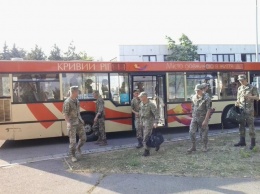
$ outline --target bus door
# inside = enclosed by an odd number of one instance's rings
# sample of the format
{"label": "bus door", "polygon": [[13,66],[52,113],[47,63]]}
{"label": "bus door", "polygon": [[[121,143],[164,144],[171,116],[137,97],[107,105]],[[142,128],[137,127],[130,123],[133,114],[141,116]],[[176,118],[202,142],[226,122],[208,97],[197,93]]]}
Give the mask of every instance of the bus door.
{"label": "bus door", "polygon": [[[258,72],[256,73],[251,74],[250,80],[252,85],[256,87],[258,91],[259,95],[260,93],[260,73]],[[260,117],[260,101],[254,101],[254,109],[255,113],[253,114],[257,117]]]}
{"label": "bus door", "polygon": [[133,90],[137,89],[141,92],[145,91],[148,95],[148,98],[156,105],[158,113],[159,113],[159,122],[158,126],[165,126],[166,124],[166,119],[165,114],[166,110],[165,101],[166,103],[165,87],[166,83],[165,82],[165,75],[139,75],[133,75],[131,81],[132,79],[132,86]]}

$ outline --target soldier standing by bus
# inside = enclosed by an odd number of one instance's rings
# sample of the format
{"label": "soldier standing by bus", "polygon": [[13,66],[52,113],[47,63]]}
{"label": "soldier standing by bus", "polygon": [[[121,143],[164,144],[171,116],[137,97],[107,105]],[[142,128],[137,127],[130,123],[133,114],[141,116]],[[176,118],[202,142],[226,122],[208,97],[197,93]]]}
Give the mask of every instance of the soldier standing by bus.
{"label": "soldier standing by bus", "polygon": [[[79,89],[78,91],[78,86],[73,86],[71,87],[70,88],[70,95],[64,102],[63,109],[63,113],[65,117],[65,122],[66,120],[70,146],[69,144],[69,149],[72,161],[72,162],[76,162],[77,161],[76,154],[76,150],[81,156],[81,148],[84,144],[86,141],[86,134],[84,128],[84,122],[80,114],[80,104],[78,99]],[[77,133],[79,137],[78,146],[76,143],[76,135]]]}
{"label": "soldier standing by bus", "polygon": [[254,117],[254,100],[259,100],[259,95],[256,87],[255,87],[248,83],[245,75],[240,75],[239,74],[238,79],[241,84],[241,85],[238,89],[237,96],[237,100],[235,104],[237,106],[244,110],[245,122],[240,123],[239,125],[240,141],[236,144],[233,146],[246,146],[245,139],[245,125],[247,122],[249,129],[249,134],[251,138],[251,144],[250,149],[252,150],[255,146],[255,138]]}
{"label": "soldier standing by bus", "polygon": [[[141,92],[139,96],[139,97],[141,101],[139,114],[140,118],[140,122],[143,132],[143,145],[145,149],[143,155],[145,157],[150,155],[150,149],[146,144],[152,134],[153,128],[157,128],[158,123],[159,119],[159,115],[156,107],[153,103],[149,101],[148,96],[146,92]],[[156,147],[156,151],[158,151],[160,147]]]}
{"label": "soldier standing by bus", "polygon": [[131,99],[131,104],[132,112],[135,116],[134,119],[134,123],[136,131],[136,136],[138,141],[138,145],[135,147],[138,148],[138,149],[143,147],[143,142],[142,144],[143,138],[143,134],[142,129],[140,125],[140,119],[139,114],[140,106],[140,102],[141,102],[138,96],[139,94],[139,90],[134,90],[133,95],[134,96],[132,100]]}
{"label": "soldier standing by bus", "polygon": [[190,153],[194,151],[196,151],[196,132],[199,127],[199,131],[201,131],[202,135],[203,148],[202,151],[207,153],[208,135],[208,122],[210,117],[211,111],[211,100],[209,96],[204,94],[203,91],[203,87],[200,83],[195,86],[195,90],[196,94],[192,96],[192,118],[190,126],[190,132],[189,130],[191,140],[192,142],[192,146],[189,150],[188,148],[188,153]]}
{"label": "soldier standing by bus", "polygon": [[100,91],[95,90],[93,93],[93,95],[96,100],[96,115],[94,119],[93,130],[96,136],[98,136],[98,140],[97,140],[96,144],[100,144],[98,145],[103,146],[107,145],[106,135],[105,128],[105,118],[104,105],[104,101],[102,97],[99,92]]}

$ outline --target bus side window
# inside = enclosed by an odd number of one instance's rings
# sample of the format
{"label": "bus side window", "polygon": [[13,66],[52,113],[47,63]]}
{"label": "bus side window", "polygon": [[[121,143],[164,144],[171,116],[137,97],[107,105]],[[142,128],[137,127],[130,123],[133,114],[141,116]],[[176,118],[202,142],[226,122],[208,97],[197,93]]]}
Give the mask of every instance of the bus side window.
{"label": "bus side window", "polygon": [[128,74],[120,73],[111,73],[110,76],[110,88],[112,100],[115,104],[120,105],[125,105],[130,103],[129,90],[129,85]]}
{"label": "bus side window", "polygon": [[180,102],[184,101],[185,97],[184,96],[184,73],[169,73],[168,79],[168,101],[171,102]]}
{"label": "bus side window", "polygon": [[237,97],[237,92],[238,88],[240,85],[239,81],[237,79],[239,74],[243,74],[243,72],[220,72],[219,76],[220,80],[219,79],[220,95],[220,99],[236,99]]}
{"label": "bus side window", "polygon": [[0,97],[8,97],[12,96],[10,94],[10,82],[9,75],[7,74],[0,74]]}
{"label": "bus side window", "polygon": [[58,74],[14,74],[13,77],[13,98],[15,103],[25,103],[38,102],[51,101],[60,100],[60,89],[59,78]]}

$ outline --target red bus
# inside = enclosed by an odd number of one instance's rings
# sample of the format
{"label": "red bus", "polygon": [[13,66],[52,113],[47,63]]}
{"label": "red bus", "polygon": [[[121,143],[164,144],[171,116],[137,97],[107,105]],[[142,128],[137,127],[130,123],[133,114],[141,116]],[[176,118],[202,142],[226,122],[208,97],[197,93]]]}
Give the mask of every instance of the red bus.
{"label": "red bus", "polygon": [[[225,119],[228,110],[234,104],[239,84],[237,80],[237,76],[242,73],[247,75],[250,83],[255,84],[260,90],[260,63],[230,63],[196,62],[96,62],[74,61],[0,61],[0,139],[7,140],[14,140],[55,137],[68,135],[62,111],[63,102],[66,98],[70,86],[74,85],[78,85],[80,89],[81,113],[85,123],[85,129],[87,134],[91,134],[94,116],[95,104],[92,94],[92,90],[99,90],[105,101],[105,105],[106,119],[105,123],[107,132],[128,131],[134,130],[133,125],[130,103],[132,96],[132,91],[137,88],[146,91],[151,99],[156,105],[160,114],[160,122],[159,126],[175,129],[181,127],[189,126],[191,119],[191,108],[190,97],[194,92],[194,86],[199,83],[206,82],[210,85],[209,92],[212,98],[213,106],[216,110],[211,119],[209,124],[223,124],[223,128],[230,128],[235,126]],[[259,104],[256,103],[255,115],[259,116]]]}

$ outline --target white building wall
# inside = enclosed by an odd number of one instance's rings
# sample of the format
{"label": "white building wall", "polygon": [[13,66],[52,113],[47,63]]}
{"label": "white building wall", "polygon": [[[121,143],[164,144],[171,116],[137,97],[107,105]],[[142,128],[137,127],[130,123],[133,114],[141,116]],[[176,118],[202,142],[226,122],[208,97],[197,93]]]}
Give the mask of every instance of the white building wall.
{"label": "white building wall", "polygon": [[[215,60],[216,59],[216,55],[220,55],[219,58],[224,58],[224,55],[231,55],[235,62],[242,62],[242,57],[241,59],[242,54],[245,54],[244,59],[246,58],[248,62],[249,61],[254,61],[255,59],[255,45],[198,45],[198,49],[197,51],[199,55],[205,55],[206,57],[206,61],[210,62]],[[160,62],[164,61],[164,57],[170,54],[167,48],[167,45],[122,45],[120,46],[119,47],[119,60],[122,61],[143,61],[147,60],[147,56],[156,56],[156,61]]]}

